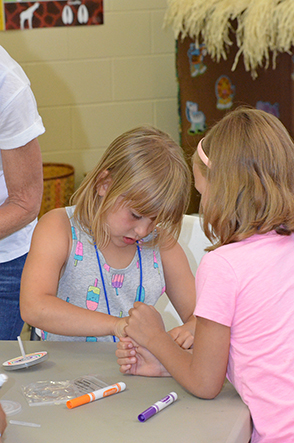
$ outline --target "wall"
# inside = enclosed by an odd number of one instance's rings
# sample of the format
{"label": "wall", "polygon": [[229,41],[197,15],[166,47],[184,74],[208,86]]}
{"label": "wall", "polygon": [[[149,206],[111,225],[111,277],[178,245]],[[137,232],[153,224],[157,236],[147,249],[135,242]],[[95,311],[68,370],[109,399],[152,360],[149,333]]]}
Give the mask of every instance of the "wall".
{"label": "wall", "polygon": [[78,185],[86,172],[92,169],[109,143],[119,134],[140,124],[152,124],[167,132],[178,142],[177,87],[175,72],[175,43],[172,30],[162,30],[163,19],[166,8],[166,0],[104,0],[104,24],[96,26],[47,28],[19,31],[5,31],[0,33],[0,43],[24,69],[31,81],[32,86],[45,127],[47,132],[39,138],[44,162],[60,162],[72,164],[76,171],[76,185]]}

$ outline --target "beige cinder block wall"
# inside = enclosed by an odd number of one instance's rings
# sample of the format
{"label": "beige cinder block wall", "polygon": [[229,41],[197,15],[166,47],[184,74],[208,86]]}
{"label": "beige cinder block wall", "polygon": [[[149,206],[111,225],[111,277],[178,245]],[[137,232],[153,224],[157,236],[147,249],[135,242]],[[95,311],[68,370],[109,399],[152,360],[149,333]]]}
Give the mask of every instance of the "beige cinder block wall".
{"label": "beige cinder block wall", "polygon": [[83,177],[96,163],[107,146],[117,135],[140,124],[152,124],[169,133],[178,142],[177,87],[175,68],[175,44],[172,30],[162,30],[163,19],[166,8],[166,0],[104,0],[104,24],[99,26],[69,27],[0,32],[0,43],[22,66],[30,79],[40,112],[46,128],[46,133],[39,138],[44,162],[67,162],[76,168],[76,187]]}

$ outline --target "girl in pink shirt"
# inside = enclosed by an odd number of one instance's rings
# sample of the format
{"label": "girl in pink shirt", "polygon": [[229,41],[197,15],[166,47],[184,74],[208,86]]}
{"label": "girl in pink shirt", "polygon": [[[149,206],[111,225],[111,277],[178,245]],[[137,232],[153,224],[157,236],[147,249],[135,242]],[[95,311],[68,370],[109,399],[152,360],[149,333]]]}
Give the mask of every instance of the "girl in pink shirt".
{"label": "girl in pink shirt", "polygon": [[199,266],[196,277],[197,302],[194,314],[197,318],[193,352],[182,350],[165,331],[161,317],[153,307],[137,303],[131,311],[125,331],[140,347],[124,338],[118,346],[117,354],[122,373],[149,375],[170,375],[195,396],[210,399],[218,395],[227,376],[249,408],[253,424],[252,443],[294,442],[293,402],[294,394],[294,174],[294,145],[287,131],[277,118],[260,110],[239,108],[227,115],[211,129],[199,143],[193,159],[193,169],[196,189],[202,194],[201,205],[204,232],[213,244]]}

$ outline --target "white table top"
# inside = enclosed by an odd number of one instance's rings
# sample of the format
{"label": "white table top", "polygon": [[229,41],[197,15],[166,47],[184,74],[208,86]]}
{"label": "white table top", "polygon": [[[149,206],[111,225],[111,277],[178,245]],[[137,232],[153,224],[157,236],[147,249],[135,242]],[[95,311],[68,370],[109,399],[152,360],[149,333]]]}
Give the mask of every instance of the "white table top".
{"label": "white table top", "polygon": [[[39,342],[31,341],[23,341],[26,354],[46,350],[49,354],[48,360],[30,368],[13,371],[3,371],[2,362],[20,356],[18,341],[0,341],[1,372],[5,372],[9,378],[0,391],[0,400],[11,400],[21,404],[22,409],[18,414],[8,417],[10,419],[41,424],[40,429],[9,424],[5,433],[4,443],[70,443],[98,441],[104,443],[112,442],[135,443],[156,441],[162,443],[249,443],[251,432],[250,414],[233,387],[227,381],[218,397],[213,400],[201,400],[188,393],[172,378],[160,378],[129,376],[122,375],[116,362],[115,351],[117,345],[110,343]],[[128,386],[124,392],[69,410],[65,405],[29,406],[20,388],[36,381],[65,381],[91,374],[95,374],[109,385],[122,381]],[[138,421],[137,415],[172,391],[178,394],[177,401],[143,423]]]}

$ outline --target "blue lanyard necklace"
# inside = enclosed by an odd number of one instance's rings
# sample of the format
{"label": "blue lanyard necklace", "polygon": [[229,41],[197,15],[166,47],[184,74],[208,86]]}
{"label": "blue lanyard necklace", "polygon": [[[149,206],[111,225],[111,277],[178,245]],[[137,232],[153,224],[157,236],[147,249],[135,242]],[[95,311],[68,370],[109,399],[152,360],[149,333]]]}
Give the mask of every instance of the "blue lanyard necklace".
{"label": "blue lanyard necklace", "polygon": [[[107,294],[106,287],[99,255],[97,245],[96,247],[96,243],[94,240],[94,245],[97,259],[99,267],[100,274],[104,292],[107,307],[107,311],[109,315],[111,315],[110,310],[109,302]],[[139,294],[136,299],[136,300],[141,301],[142,297],[142,285],[143,281],[142,262],[140,247],[137,241],[136,244],[138,255],[139,261],[140,277]],[[115,336],[113,336],[113,341],[116,342]]]}

